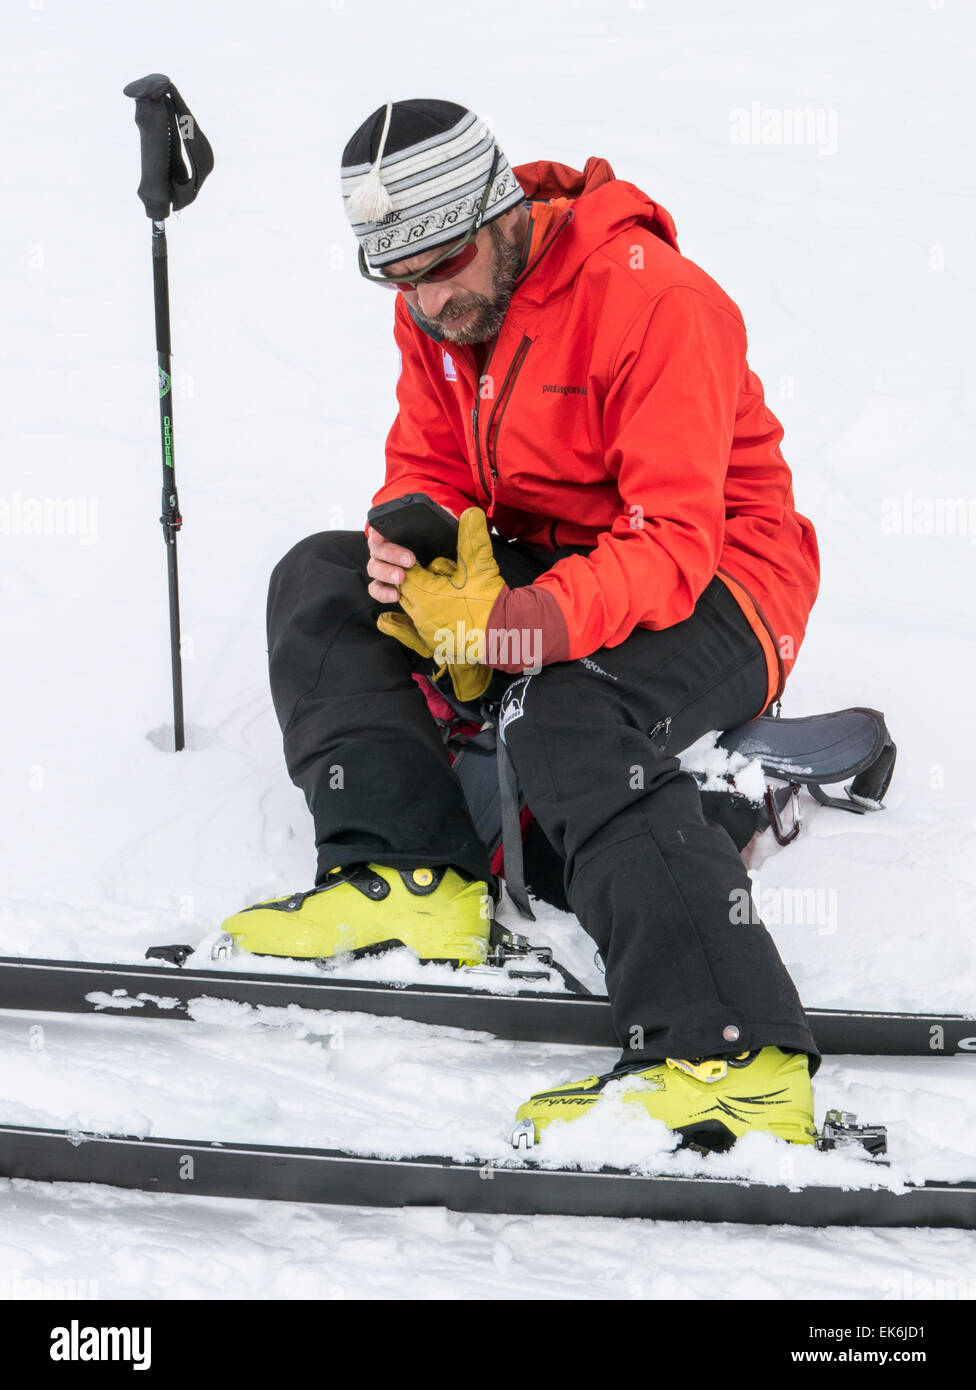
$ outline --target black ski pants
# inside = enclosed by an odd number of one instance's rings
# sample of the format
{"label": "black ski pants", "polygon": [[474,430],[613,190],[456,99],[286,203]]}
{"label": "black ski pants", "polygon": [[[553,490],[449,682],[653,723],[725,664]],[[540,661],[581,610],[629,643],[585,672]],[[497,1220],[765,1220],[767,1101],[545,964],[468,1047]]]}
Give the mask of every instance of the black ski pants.
{"label": "black ski pants", "polygon": [[[704,819],[697,785],[675,755],[709,730],[737,727],[762,712],[767,688],[766,663],[759,641],[727,588],[715,578],[688,619],[665,630],[637,629],[620,645],[522,677],[496,672],[488,696],[501,698],[504,735],[529,808],[563,862],[566,899],[602,954],[621,1064],[737,1053],[772,1044],[818,1056],[799,998],[772,940],[754,913],[741,911],[750,880],[728,832]],[[367,593],[367,542],[361,532],[331,531],[310,536],[290,550],[273,570],[267,606],[271,688],[290,778],[303,790],[314,820],[320,882],[331,868],[365,860],[398,866],[447,862],[478,879],[489,876],[489,854],[477,835],[436,725],[411,673],[433,667],[374,626],[383,607]],[[569,551],[547,551],[494,537],[492,542],[501,573],[511,587],[528,583]]]}

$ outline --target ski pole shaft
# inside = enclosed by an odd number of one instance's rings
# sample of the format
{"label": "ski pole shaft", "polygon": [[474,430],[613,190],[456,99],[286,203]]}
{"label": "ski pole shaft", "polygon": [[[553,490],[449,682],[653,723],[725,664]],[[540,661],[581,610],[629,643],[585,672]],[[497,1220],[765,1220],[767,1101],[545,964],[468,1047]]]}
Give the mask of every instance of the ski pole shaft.
{"label": "ski pole shaft", "polygon": [[164,219],[152,222],[152,252],[162,465],[161,523],[167,551],[168,585],[174,724],[174,750],[181,751],[185,747],[177,544],[177,537],[182,525],[176,481],[173,422],[170,327],[168,281],[168,254]]}
{"label": "ski pole shaft", "polygon": [[213,167],[213,150],[176,88],[165,74],[154,73],[126,85],[123,94],[135,100],[135,120],[140,133],[141,175],[138,194],[152,223],[152,252],[155,322],[163,478],[160,521],[167,550],[168,585],[175,752],[185,747],[177,548],[177,537],[182,525],[175,475],[167,241],[164,223],[171,210],[180,210],[194,201],[202,183]]}

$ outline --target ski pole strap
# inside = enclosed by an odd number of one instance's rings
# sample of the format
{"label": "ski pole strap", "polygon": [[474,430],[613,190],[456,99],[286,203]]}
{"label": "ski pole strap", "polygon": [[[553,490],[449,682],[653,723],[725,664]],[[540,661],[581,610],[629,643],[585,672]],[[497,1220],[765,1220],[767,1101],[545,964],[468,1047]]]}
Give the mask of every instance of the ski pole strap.
{"label": "ski pole strap", "polygon": [[518,776],[506,745],[502,728],[496,729],[496,746],[505,884],[510,897],[523,917],[534,921],[535,917],[530,905],[525,880]]}
{"label": "ski pole strap", "polygon": [[[187,206],[195,199],[200,187],[214,165],[212,148],[180,94],[166,75],[152,74],[127,84],[123,93],[136,101],[135,120],[140,132],[141,150],[141,177],[138,193],[150,218],[160,222],[168,217],[171,210],[178,211]],[[184,149],[190,166],[188,170],[183,158]]]}

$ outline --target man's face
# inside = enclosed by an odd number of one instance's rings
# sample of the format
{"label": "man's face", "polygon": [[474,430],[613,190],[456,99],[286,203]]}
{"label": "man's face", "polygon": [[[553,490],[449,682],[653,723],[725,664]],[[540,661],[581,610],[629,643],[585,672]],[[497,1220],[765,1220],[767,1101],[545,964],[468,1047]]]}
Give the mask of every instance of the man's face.
{"label": "man's face", "polygon": [[[518,225],[517,219],[505,217],[480,229],[475,239],[478,252],[472,261],[449,279],[420,284],[415,288],[400,288],[411,308],[423,324],[437,331],[451,343],[466,344],[486,341],[497,334],[507,310],[520,267],[521,251],[508,233],[510,227]],[[387,269],[393,274],[422,273],[425,266],[442,254],[444,247],[432,252],[392,264]]]}

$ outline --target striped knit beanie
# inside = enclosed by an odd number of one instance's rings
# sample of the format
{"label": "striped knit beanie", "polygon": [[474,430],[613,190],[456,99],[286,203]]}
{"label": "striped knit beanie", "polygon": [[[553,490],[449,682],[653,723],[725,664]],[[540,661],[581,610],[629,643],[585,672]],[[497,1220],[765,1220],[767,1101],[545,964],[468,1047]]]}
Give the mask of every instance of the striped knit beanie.
{"label": "striped knit beanie", "polygon": [[[433,249],[462,237],[475,221],[496,149],[492,132],[474,112],[454,103],[431,99],[415,99],[388,103],[371,114],[347,143],[342,157],[341,184],[346,213],[371,266],[377,268]],[[483,222],[490,221],[517,206],[526,197],[504,155],[500,150]]]}

